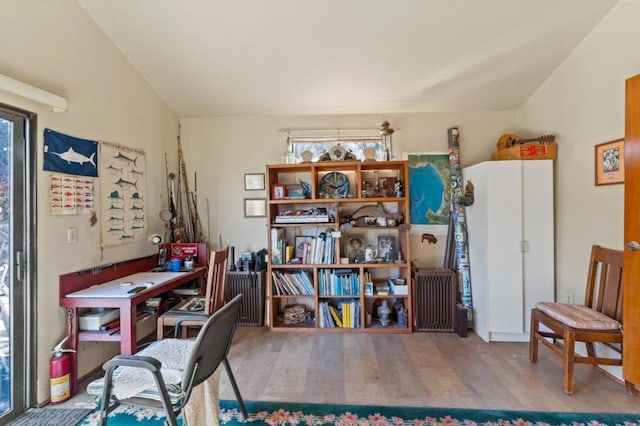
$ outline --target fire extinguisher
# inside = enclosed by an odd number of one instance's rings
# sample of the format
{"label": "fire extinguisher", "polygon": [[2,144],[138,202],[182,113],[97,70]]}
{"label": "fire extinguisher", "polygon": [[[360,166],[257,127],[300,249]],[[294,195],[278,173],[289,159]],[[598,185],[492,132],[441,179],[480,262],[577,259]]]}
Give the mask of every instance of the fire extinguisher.
{"label": "fire extinguisher", "polygon": [[50,360],[50,386],[51,396],[50,400],[53,405],[67,401],[71,396],[71,390],[70,386],[71,382],[70,378],[71,368],[71,357],[70,353],[75,351],[71,349],[63,348],[64,343],[68,340],[68,336],[55,346],[52,352],[54,354]]}

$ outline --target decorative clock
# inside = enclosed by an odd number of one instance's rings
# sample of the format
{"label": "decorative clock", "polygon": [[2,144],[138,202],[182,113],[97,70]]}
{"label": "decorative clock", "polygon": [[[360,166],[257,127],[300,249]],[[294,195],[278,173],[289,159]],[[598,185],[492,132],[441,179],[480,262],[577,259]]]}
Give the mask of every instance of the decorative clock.
{"label": "decorative clock", "polygon": [[346,149],[340,145],[336,145],[331,148],[328,151],[331,161],[339,161],[344,160],[347,153]]}
{"label": "decorative clock", "polygon": [[328,198],[347,198],[349,192],[350,186],[347,176],[339,172],[330,172],[323,176],[320,181],[319,190],[322,195]]}

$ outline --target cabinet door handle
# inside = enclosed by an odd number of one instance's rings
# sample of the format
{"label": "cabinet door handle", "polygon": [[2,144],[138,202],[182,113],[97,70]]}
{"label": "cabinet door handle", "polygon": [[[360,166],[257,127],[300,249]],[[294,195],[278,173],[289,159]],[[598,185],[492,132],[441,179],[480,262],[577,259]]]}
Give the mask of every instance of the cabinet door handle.
{"label": "cabinet door handle", "polygon": [[640,243],[636,241],[631,241],[627,243],[626,246],[630,251],[639,251],[640,249]]}

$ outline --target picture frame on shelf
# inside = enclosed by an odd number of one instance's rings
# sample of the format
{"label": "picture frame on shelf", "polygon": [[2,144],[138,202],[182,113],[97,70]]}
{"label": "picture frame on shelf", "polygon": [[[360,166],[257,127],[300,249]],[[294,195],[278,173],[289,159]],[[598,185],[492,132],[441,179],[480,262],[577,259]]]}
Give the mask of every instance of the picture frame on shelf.
{"label": "picture frame on shelf", "polygon": [[397,242],[397,236],[378,236],[378,257],[382,259],[385,262],[393,262],[396,260],[398,251]]}
{"label": "picture frame on shelf", "polygon": [[286,195],[286,187],[284,184],[276,183],[277,184],[273,184],[271,189],[272,195],[272,199],[275,200],[280,200],[285,199]]}
{"label": "picture frame on shelf", "polygon": [[295,246],[294,253],[294,257],[302,260],[304,256],[305,246],[306,245],[310,246],[314,238],[315,237],[309,236],[295,236]]}
{"label": "picture frame on shelf", "polygon": [[244,190],[246,191],[265,190],[265,173],[244,173]]}
{"label": "picture frame on shelf", "polygon": [[624,161],[624,139],[622,138],[595,145],[595,186],[618,184],[624,183],[624,176],[625,172]]}
{"label": "picture frame on shelf", "polygon": [[346,245],[345,252],[348,258],[350,263],[358,263],[364,261],[364,250],[365,244],[362,236],[358,235],[351,235],[346,239],[347,243]]}
{"label": "picture frame on shelf", "polygon": [[249,218],[266,217],[266,198],[244,198],[244,217]]}
{"label": "picture frame on shelf", "polygon": [[365,282],[364,285],[364,295],[367,296],[373,296],[373,282]]}

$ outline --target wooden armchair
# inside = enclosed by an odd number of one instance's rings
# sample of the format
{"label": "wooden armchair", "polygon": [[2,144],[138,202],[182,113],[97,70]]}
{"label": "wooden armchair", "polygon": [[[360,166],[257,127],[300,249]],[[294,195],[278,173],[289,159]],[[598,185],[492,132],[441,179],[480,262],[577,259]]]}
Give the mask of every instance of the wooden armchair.
{"label": "wooden armchair", "polygon": [[[597,365],[622,365],[622,356],[614,358],[596,355],[595,342],[604,344],[622,354],[622,282],[623,252],[594,245],[591,254],[584,305],[547,302],[538,302],[531,312],[530,351],[529,357],[531,362],[536,362],[538,357],[538,343],[542,343],[563,359],[563,389],[566,394],[572,394],[574,390],[574,363]],[[575,342],[582,342],[586,343],[587,357],[575,353]],[[541,331],[540,324],[545,326],[553,331]]]}
{"label": "wooden armchair", "polygon": [[229,253],[229,248],[228,246],[218,251],[212,251],[211,254],[205,292],[204,296],[196,296],[185,299],[176,306],[158,317],[157,324],[157,340],[162,340],[165,336],[166,328],[175,326],[176,319],[191,315],[199,320],[192,324],[186,321],[182,321],[183,327],[183,337],[186,337],[187,327],[192,325],[200,327],[201,325],[200,321],[202,317],[208,317],[223,306],[227,273],[227,264]]}

